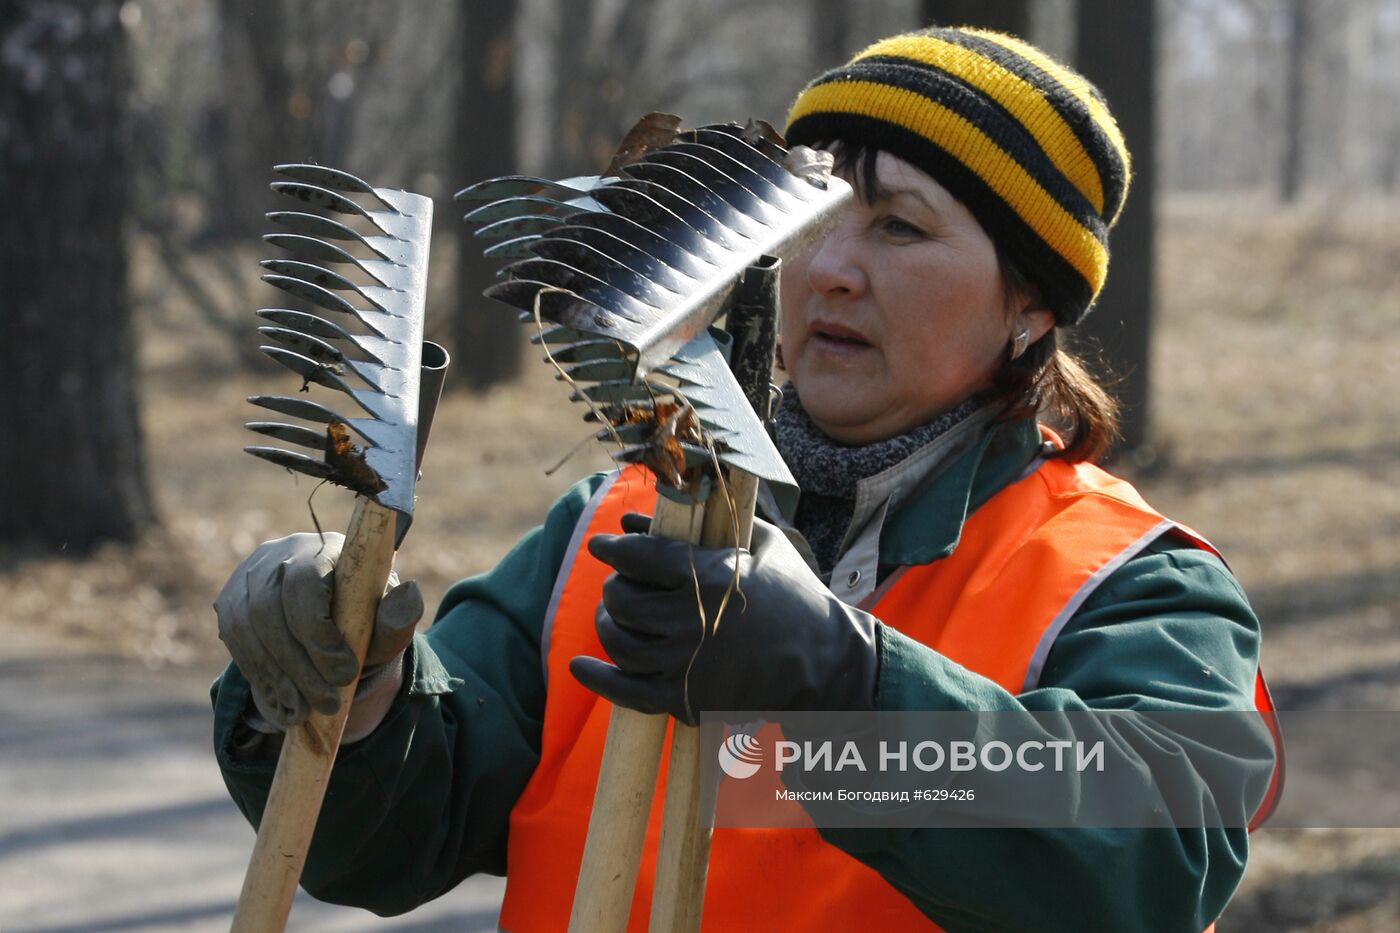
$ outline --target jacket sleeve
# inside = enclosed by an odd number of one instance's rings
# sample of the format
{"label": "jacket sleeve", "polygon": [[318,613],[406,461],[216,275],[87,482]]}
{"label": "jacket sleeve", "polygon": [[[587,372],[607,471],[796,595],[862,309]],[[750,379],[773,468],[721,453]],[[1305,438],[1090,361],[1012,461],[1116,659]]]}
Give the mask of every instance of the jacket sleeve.
{"label": "jacket sleeve", "polygon": [[[874,868],[938,924],[951,931],[1048,931],[1093,928],[1121,931],[1154,930],[1200,933],[1220,914],[1243,875],[1249,844],[1244,829],[928,829],[824,829],[823,838]],[[1162,539],[1114,573],[1078,611],[1055,642],[1038,688],[1018,695],[883,625],[877,707],[882,710],[999,710],[1016,711],[1251,709],[1259,646],[1258,622],[1240,588],[1218,557],[1172,539]],[[1266,738],[1263,752],[1245,763],[1239,794],[1257,803],[1272,769]],[[1184,758],[1169,747],[1162,753],[1168,767],[1177,767]],[[1244,798],[1233,806],[1253,808]]]}
{"label": "jacket sleeve", "polygon": [[[576,485],[555,503],[543,524],[525,535],[492,571],[457,582],[446,594],[430,627],[412,641],[403,688],[383,722],[366,739],[340,749],[302,878],[302,886],[318,899],[361,907],[382,915],[400,914],[443,893],[474,872],[505,874],[509,815],[538,762],[545,696],[541,651],[542,626],[555,579],[575,525],[601,477],[595,476]],[[249,699],[249,685],[232,664],[213,686],[216,756],[232,798],[253,825],[260,823],[276,761],[238,761],[233,750],[238,724]]]}

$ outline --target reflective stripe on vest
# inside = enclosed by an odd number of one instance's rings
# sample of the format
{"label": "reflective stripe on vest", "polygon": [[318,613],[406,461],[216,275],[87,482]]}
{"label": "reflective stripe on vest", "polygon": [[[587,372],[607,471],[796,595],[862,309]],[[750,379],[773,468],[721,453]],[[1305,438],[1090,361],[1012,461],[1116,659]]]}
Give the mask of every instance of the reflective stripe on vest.
{"label": "reflective stripe on vest", "polygon": [[[1030,475],[1005,488],[967,518],[959,544],[948,558],[895,572],[868,601],[880,620],[1016,693],[1035,681],[1058,632],[1103,578],[1170,528],[1202,547],[1214,550],[1196,534],[1164,520],[1127,484],[1094,467],[1051,459]],[[567,671],[568,661],[579,653],[605,657],[594,630],[594,615],[609,568],[586,553],[586,540],[596,533],[619,533],[621,516],[628,511],[650,512],[656,493],[649,474],[631,467],[598,491],[573,538],[552,598],[553,616],[546,621],[548,687],[540,762],[511,814],[506,889],[500,924],[514,933],[561,930],[567,926],[610,712],[610,705],[578,684]],[[827,843],[811,828],[714,830],[703,925],[705,931],[845,929],[939,930],[876,872]],[[633,901],[629,931],[646,930],[665,779],[663,759]]]}

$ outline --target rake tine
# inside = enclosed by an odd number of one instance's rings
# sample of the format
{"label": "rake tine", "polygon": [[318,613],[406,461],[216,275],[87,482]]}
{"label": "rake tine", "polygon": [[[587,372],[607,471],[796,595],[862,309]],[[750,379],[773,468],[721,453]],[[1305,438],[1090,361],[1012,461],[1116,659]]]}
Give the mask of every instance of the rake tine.
{"label": "rake tine", "polygon": [[[637,274],[616,260],[596,251],[584,252],[581,246],[573,261],[542,256],[532,257],[513,264],[507,268],[511,275],[528,279],[555,280],[555,276],[548,275],[556,266],[571,269],[587,275],[650,307],[656,308],[675,298],[676,294]],[[573,287],[564,282],[559,282],[567,287]]]}
{"label": "rake tine", "polygon": [[359,194],[377,194],[371,186],[359,178],[344,171],[312,164],[293,163],[274,165],[274,171],[287,177],[327,189]]}
{"label": "rake tine", "polygon": [[582,361],[574,365],[565,367],[561,372],[556,373],[556,379],[560,381],[572,381],[577,382],[630,381],[635,369],[633,362],[620,358]]}
{"label": "rake tine", "polygon": [[381,267],[386,264],[381,260],[362,260],[335,245],[316,238],[297,234],[265,234],[263,240],[271,245],[276,246],[304,259],[334,264],[352,264],[381,283],[386,284],[380,274],[381,269],[375,269],[370,266]]}
{"label": "rake tine", "polygon": [[358,316],[358,309],[348,301],[331,291],[296,277],[271,274],[262,276],[263,281],[288,293],[307,300],[327,310],[335,311],[353,316]]}
{"label": "rake tine", "polygon": [[[375,414],[361,399],[362,391],[357,391],[344,381],[335,370],[312,359],[292,351],[270,346],[260,346],[259,350],[300,376],[308,382],[315,383],[344,393],[358,401],[368,414]],[[378,392],[372,386],[370,392]]]}
{"label": "rake tine", "polygon": [[635,187],[652,197],[727,249],[734,250],[745,248],[744,240],[753,240],[755,227],[764,227],[738,211],[717,192],[708,191],[694,179],[671,167],[653,163],[650,167],[642,166],[639,171],[661,178],[631,178],[618,183],[623,187]]}
{"label": "rake tine", "polygon": [[613,406],[650,400],[652,392],[646,385],[628,379],[624,380],[601,382],[578,387],[569,395],[572,401],[588,400],[596,404],[603,404]]}
{"label": "rake tine", "polygon": [[[655,307],[616,288],[589,273],[561,263],[542,259],[529,259],[514,264],[506,269],[513,281],[538,282],[544,285],[565,289],[601,308],[638,323],[644,323],[655,317],[658,312]],[[524,310],[534,310],[532,305]]]}
{"label": "rake tine", "polygon": [[[383,319],[387,316],[381,307],[374,311],[358,308],[334,292],[311,283],[297,277],[269,274],[262,277],[263,281],[293,295],[307,300],[324,309],[353,316],[362,322],[379,336],[383,335],[383,329],[374,322],[376,317]],[[357,293],[373,302],[363,289],[357,289]]]}
{"label": "rake tine", "polygon": [[290,211],[272,211],[265,214],[268,220],[283,226],[296,233],[324,239],[365,242],[365,238],[353,229],[334,220],[321,215]]}
{"label": "rake tine", "polygon": [[333,421],[346,421],[341,415],[325,406],[307,399],[282,396],[270,396],[257,395],[248,397],[247,401],[251,404],[285,415],[323,424]]}
{"label": "rake tine", "polygon": [[339,291],[349,291],[360,292],[360,287],[336,272],[308,263],[292,260],[281,260],[273,259],[260,261],[260,266],[275,274],[298,278],[322,288]]}
{"label": "rake tine", "polygon": [[629,352],[637,339],[647,331],[644,325],[613,314],[577,296],[562,292],[547,292],[539,295],[541,316],[557,322],[566,328],[584,334],[586,338],[593,339],[604,337],[615,340],[629,347]]}
{"label": "rake tine", "polygon": [[664,214],[657,214],[653,208],[631,201],[654,223],[672,219],[694,230],[726,251],[735,251],[741,248],[740,238],[748,239],[743,234],[731,230],[710,214],[673,192],[655,183],[631,179],[625,179],[599,192],[599,200],[605,204],[604,191],[616,201],[620,195],[627,193],[654,203]]}
{"label": "rake tine", "polygon": [[488,179],[474,184],[457,192],[453,200],[464,203],[496,200],[505,198],[538,196],[567,200],[579,197],[598,185],[601,179],[597,176],[581,176],[556,181],[532,176],[514,175]]}
{"label": "rake tine", "polygon": [[694,131],[694,142],[722,151],[787,193],[805,202],[811,198],[810,186],[795,177],[780,164],[773,161],[735,134],[711,127],[705,127]]}
{"label": "rake tine", "polygon": [[502,220],[477,228],[473,235],[481,239],[513,239],[526,235],[544,233],[564,223],[564,218],[552,215],[523,215]]}
{"label": "rake tine", "polygon": [[[361,309],[345,303],[360,320],[380,335],[386,332],[370,319],[375,318],[382,320],[393,319],[388,310],[401,294],[401,290],[383,285],[359,285],[331,271],[309,264],[285,260],[265,260],[260,264],[284,278],[275,284],[279,287],[300,295],[331,310],[343,310],[342,306],[329,307],[324,302],[325,297],[332,294],[331,289],[352,291],[371,305],[373,309]],[[375,267],[387,272],[394,270],[402,272],[402,268],[386,262],[375,262]],[[380,282],[384,277],[371,273]],[[272,281],[272,276],[264,276],[264,281]]]}
{"label": "rake tine", "polygon": [[253,432],[314,450],[323,451],[328,438],[324,430],[320,432],[299,426],[273,422],[248,422],[244,426]]}
{"label": "rake tine", "polygon": [[695,284],[694,279],[643,250],[605,231],[589,227],[567,226],[558,229],[548,236],[537,238],[527,246],[530,254],[576,264],[586,264],[589,254],[596,254],[623,265],[637,274],[672,292],[683,293]]}
{"label": "rake tine", "polygon": [[347,360],[343,352],[336,347],[318,338],[297,330],[273,326],[262,326],[256,329],[266,337],[276,341],[291,350],[316,362],[326,366],[337,366],[346,364]]}
{"label": "rake tine", "polygon": [[561,325],[572,333],[561,338],[571,342],[583,339],[596,339],[601,336],[614,337],[625,342],[627,333],[641,329],[640,323],[614,314],[573,292],[555,290],[557,286],[522,280],[511,280],[491,286],[482,293],[486,296],[520,309],[519,320],[522,324],[533,324],[535,320],[534,310],[538,303],[540,317]]}
{"label": "rake tine", "polygon": [[657,261],[624,244],[619,243],[621,255],[602,251],[576,239],[549,237],[536,241],[531,248],[532,255],[541,259],[559,262],[584,270],[653,305],[668,298],[673,299],[681,292],[681,288],[668,285],[667,280],[678,280],[678,275],[656,276],[647,274],[647,270],[661,266]]}
{"label": "rake tine", "polygon": [[550,356],[558,363],[579,363],[591,360],[602,360],[625,359],[635,365],[634,356],[612,339],[598,340],[594,339],[565,344],[551,350]]}
{"label": "rake tine", "polygon": [[[709,188],[684,171],[660,161],[635,163],[625,170],[629,176],[640,181],[653,184],[701,212],[714,221],[746,238],[752,239],[763,225],[756,222],[742,209],[729,201],[729,197],[741,198],[751,205],[758,204],[755,198],[731,180],[726,180],[722,191]],[[767,213],[759,208],[754,213]]]}
{"label": "rake tine", "polygon": [[700,142],[682,141],[655,155],[687,159],[730,177],[754,194],[768,206],[786,212],[799,201],[795,196],[753,168],[720,149]]}
{"label": "rake tine", "polygon": [[300,234],[267,234],[262,237],[264,242],[305,258],[335,264],[353,264],[358,266],[359,261],[344,249],[317,238]]}
{"label": "rake tine", "polygon": [[[619,442],[626,447],[631,446],[645,442],[654,430],[652,424],[640,423],[626,423],[601,429],[594,434],[595,439],[604,442]],[[591,412],[585,417],[586,421],[596,421]]]}
{"label": "rake tine", "polygon": [[256,314],[273,323],[314,336],[326,339],[355,339],[351,334],[329,320],[309,313],[279,308],[257,309]]}
{"label": "rake tine", "polygon": [[[645,463],[654,453],[654,447],[646,442],[613,450],[609,453],[615,461],[623,463]],[[684,442],[678,442],[687,469],[706,466],[712,464],[712,454],[706,449]]]}
{"label": "rake tine", "polygon": [[[764,214],[772,209],[763,199],[732,175],[716,166],[676,147],[654,152],[643,162],[633,168],[641,167],[644,173],[637,177],[649,177],[663,184],[665,180],[661,176],[652,177],[653,170],[657,167],[678,171],[684,174],[691,182],[721,198],[731,207],[751,216]],[[731,167],[738,164],[728,160]]]}
{"label": "rake tine", "polygon": [[[699,257],[712,264],[719,265],[729,250],[724,244],[706,236],[671,210],[646,193],[637,190],[635,182],[621,182],[597,192],[597,197],[612,213],[623,217],[651,232],[658,227],[666,229],[668,236],[662,240],[670,243],[670,251],[683,250]],[[573,223],[584,223],[593,219],[594,215],[585,215],[573,219]]]}
{"label": "rake tine", "polygon": [[501,261],[527,258],[533,254],[531,246],[542,238],[542,234],[528,234],[499,242],[487,247],[483,252],[483,257],[488,259]]}
{"label": "rake tine", "polygon": [[333,467],[320,460],[297,453],[277,448],[258,446],[244,446],[244,451],[252,455],[273,463],[279,466],[323,480],[337,481],[340,473]]}
{"label": "rake tine", "polygon": [[698,252],[682,244],[664,238],[628,217],[610,213],[579,215],[571,220],[570,226],[597,230],[622,240],[694,280],[702,280],[713,272],[717,263],[710,253],[712,247],[701,238],[686,237],[687,241],[694,239]]}
{"label": "rake tine", "polygon": [[276,211],[265,214],[268,219],[296,233],[324,240],[359,242],[382,258],[387,259],[386,255],[371,243],[370,239],[349,227],[330,218],[320,215],[289,211]]}
{"label": "rake tine", "polygon": [[[532,332],[529,338],[532,345],[551,345],[559,347],[588,342],[601,342],[596,335],[575,330],[555,324],[550,324],[541,331]],[[529,323],[534,323],[532,314]]]}
{"label": "rake tine", "polygon": [[482,224],[520,216],[533,215],[552,215],[563,217],[582,212],[587,208],[574,203],[536,196],[522,196],[490,202],[467,213],[463,218],[467,223]]}
{"label": "rake tine", "polygon": [[273,190],[289,196],[308,204],[338,213],[361,217],[373,223],[370,212],[351,199],[337,192],[317,186],[300,182],[278,182],[270,183]]}
{"label": "rake tine", "polygon": [[592,330],[585,330],[552,323],[544,331],[531,333],[529,340],[532,345],[550,347],[552,355],[559,352],[571,352],[568,348],[590,346],[596,344],[615,344],[621,348],[620,352],[630,355],[635,351],[617,336],[600,334]]}
{"label": "rake tine", "polygon": [[[699,128],[703,130],[710,130],[737,138],[758,151],[772,162],[781,164],[787,153],[786,149],[781,146],[771,138],[768,132],[761,132],[758,127],[751,122],[747,127],[732,123],[712,124]],[[770,125],[762,124],[768,131],[776,133]]]}
{"label": "rake tine", "polygon": [[[378,439],[395,430],[394,426],[386,426],[382,421],[381,410],[394,402],[394,398],[386,395],[375,378],[377,371],[384,371],[386,367],[349,360],[338,366],[326,366],[292,351],[270,346],[260,346],[260,350],[289,369],[301,376],[309,383],[314,383],[342,392],[354,400],[370,418],[345,420],[374,445],[398,449],[400,445],[383,443]],[[346,369],[355,373],[365,384],[366,388],[355,388],[345,381],[343,374]]]}
{"label": "rake tine", "polygon": [[308,313],[284,309],[259,309],[256,313],[265,319],[291,330],[316,337],[345,340],[369,358],[371,362],[381,365],[387,365],[385,361],[392,356],[392,341],[370,334],[351,334],[326,319]]}
{"label": "rake tine", "polygon": [[718,193],[734,207],[750,217],[768,217],[790,213],[793,199],[758,175],[718,150],[691,143],[685,143],[654,153],[648,162],[668,166],[684,172],[703,186]]}
{"label": "rake tine", "polygon": [[372,196],[383,206],[384,211],[372,210],[367,212],[367,218],[386,233],[390,232],[379,221],[383,214],[400,215],[399,200],[392,189],[377,189],[357,177],[342,171],[321,166],[305,164],[275,165],[274,170],[290,178],[329,191]]}

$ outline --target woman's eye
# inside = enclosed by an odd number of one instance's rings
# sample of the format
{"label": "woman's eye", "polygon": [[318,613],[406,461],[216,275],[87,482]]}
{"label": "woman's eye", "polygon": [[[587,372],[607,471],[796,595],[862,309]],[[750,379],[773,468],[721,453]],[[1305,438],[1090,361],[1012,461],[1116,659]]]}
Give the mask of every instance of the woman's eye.
{"label": "woman's eye", "polygon": [[896,236],[910,238],[924,236],[924,231],[918,227],[898,217],[890,216],[883,219],[881,228],[886,232]]}

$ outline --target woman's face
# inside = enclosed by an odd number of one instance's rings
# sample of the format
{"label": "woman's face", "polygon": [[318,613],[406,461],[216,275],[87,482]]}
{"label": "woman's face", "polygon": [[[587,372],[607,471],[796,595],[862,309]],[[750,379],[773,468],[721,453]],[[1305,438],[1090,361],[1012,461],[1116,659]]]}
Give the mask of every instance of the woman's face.
{"label": "woman's face", "polygon": [[824,433],[843,444],[865,444],[901,434],[948,411],[990,384],[1005,356],[1011,336],[1025,325],[1033,343],[1054,323],[1052,313],[1023,295],[1007,296],[993,243],[969,211],[933,178],[899,158],[882,151],[876,160],[878,187],[871,202],[853,201],[836,227],[817,245],[785,266],[781,278],[781,334],[784,365],[807,413]]}

